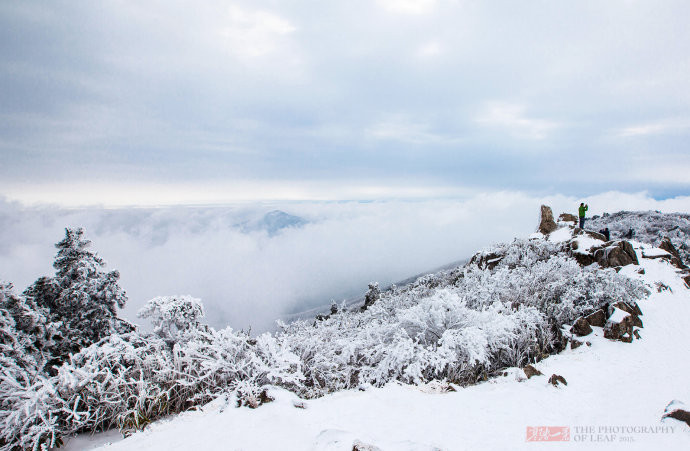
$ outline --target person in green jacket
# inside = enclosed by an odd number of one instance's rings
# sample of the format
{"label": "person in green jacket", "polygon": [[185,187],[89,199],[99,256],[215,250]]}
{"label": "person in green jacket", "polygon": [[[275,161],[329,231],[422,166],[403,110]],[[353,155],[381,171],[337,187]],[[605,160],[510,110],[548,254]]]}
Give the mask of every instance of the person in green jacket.
{"label": "person in green jacket", "polygon": [[579,207],[579,224],[580,228],[584,229],[585,217],[586,211],[588,210],[588,206],[583,203],[581,203]]}

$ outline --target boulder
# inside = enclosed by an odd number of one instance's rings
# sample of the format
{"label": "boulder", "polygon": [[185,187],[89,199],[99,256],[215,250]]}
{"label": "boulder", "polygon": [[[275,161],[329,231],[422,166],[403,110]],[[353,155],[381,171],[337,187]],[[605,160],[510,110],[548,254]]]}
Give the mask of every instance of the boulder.
{"label": "boulder", "polygon": [[583,345],[583,342],[576,340],[572,339],[570,343],[571,343],[571,349],[574,350],[578,348]]}
{"label": "boulder", "polygon": [[602,327],[606,326],[607,316],[603,309],[600,309],[585,317],[590,326]]}
{"label": "boulder", "polygon": [[592,328],[586,319],[581,317],[576,320],[574,324],[571,328],[570,331],[578,336],[584,336],[588,335],[592,332]]}
{"label": "boulder", "polygon": [[624,302],[618,302],[612,305],[612,314],[615,308],[617,308],[629,314],[631,318],[630,320],[633,326],[636,327],[642,328],[644,327],[639,315],[642,315],[641,309],[639,307],[636,303],[629,304]]}
{"label": "boulder", "polygon": [[532,376],[537,376],[542,375],[542,373],[531,365],[527,364],[523,369],[524,373],[529,380]]}
{"label": "boulder", "polygon": [[675,266],[679,269],[686,269],[687,267],[682,261],[681,257],[677,250],[668,237],[664,237],[658,247],[663,250],[671,254],[670,263]]}
{"label": "boulder", "polygon": [[560,383],[567,386],[567,382],[564,377],[561,376],[556,374],[554,374],[549,378],[548,382],[553,385],[557,387]]}
{"label": "boulder", "polygon": [[550,207],[543,205],[541,206],[540,225],[539,223],[538,231],[545,235],[550,233],[557,229],[557,226],[554,220],[553,213]]}
{"label": "boulder", "polygon": [[629,313],[634,314],[639,316],[643,316],[643,314],[639,306],[636,302],[625,302],[621,301],[616,303],[612,306],[620,308],[625,311]]}
{"label": "boulder", "polygon": [[568,213],[563,213],[559,215],[558,220],[560,222],[572,222],[577,225],[578,223],[578,217],[572,214]]}
{"label": "boulder", "polygon": [[680,401],[674,400],[666,406],[662,419],[671,418],[685,423],[690,427],[690,409],[686,408],[684,404]]}
{"label": "boulder", "polygon": [[627,241],[618,241],[607,247],[593,249],[593,258],[601,267],[606,268],[612,267],[612,268],[625,266],[631,264],[639,265],[639,263],[635,252],[631,244]]}
{"label": "boulder", "polygon": [[614,312],[609,319],[604,329],[604,337],[608,339],[621,341],[629,343],[632,342],[633,334],[633,324],[632,315],[619,309],[614,309]]}

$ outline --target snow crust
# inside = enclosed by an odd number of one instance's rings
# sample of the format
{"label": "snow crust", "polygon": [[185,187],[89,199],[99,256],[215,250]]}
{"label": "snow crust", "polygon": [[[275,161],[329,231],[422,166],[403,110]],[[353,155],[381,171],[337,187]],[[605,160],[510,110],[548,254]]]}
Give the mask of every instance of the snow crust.
{"label": "snow crust", "polygon": [[608,321],[614,323],[619,323],[626,317],[630,314],[618,308],[615,308],[614,311],[611,316],[610,316]]}
{"label": "snow crust", "polygon": [[590,250],[593,247],[602,245],[604,243],[602,241],[595,239],[587,235],[581,235],[573,241],[577,242],[578,246],[577,250],[574,251],[581,254],[587,254]]}
{"label": "snow crust", "polygon": [[568,227],[562,227],[552,232],[549,236],[547,240],[557,243],[564,242],[572,238],[572,230]]}

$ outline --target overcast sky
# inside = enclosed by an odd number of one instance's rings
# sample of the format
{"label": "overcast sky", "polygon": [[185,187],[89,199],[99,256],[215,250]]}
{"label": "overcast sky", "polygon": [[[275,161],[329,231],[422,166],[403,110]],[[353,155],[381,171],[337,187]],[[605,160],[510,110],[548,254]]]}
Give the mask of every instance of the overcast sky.
{"label": "overcast sky", "polygon": [[0,1],[0,195],[29,202],[136,204],[215,202],[249,199],[349,199],[456,196],[495,190],[517,190],[538,195],[562,194],[579,197],[610,190],[646,191],[659,198],[690,194],[690,26],[690,2],[625,0],[529,1],[358,0],[317,2],[304,0],[200,1]]}

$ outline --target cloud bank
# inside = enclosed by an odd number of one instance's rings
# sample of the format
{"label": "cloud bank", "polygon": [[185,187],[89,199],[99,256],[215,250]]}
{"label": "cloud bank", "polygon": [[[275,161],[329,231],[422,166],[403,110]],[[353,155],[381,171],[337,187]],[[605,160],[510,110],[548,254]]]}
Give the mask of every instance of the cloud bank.
{"label": "cloud bank", "polygon": [[[372,280],[386,285],[470,256],[488,244],[529,236],[536,228],[540,203],[551,205],[556,213],[566,211],[574,212],[581,201],[589,202],[591,215],[624,210],[690,211],[690,196],[658,201],[643,193],[633,194],[610,192],[583,199],[560,195],[542,198],[519,193],[497,192],[452,200],[357,202],[320,202],[245,204],[207,207],[170,207],[151,209],[63,209],[55,207],[27,207],[11,202],[0,202],[0,279],[14,283],[19,292],[39,276],[53,274],[54,243],[63,238],[65,226],[83,226],[95,249],[108,263],[108,268],[121,271],[121,284],[130,298],[121,316],[139,323],[135,313],[148,300],[158,295],[187,294],[202,298],[208,310],[207,322],[217,327],[229,325],[237,329],[252,327],[253,331],[269,330],[277,317],[361,295]],[[309,221],[300,227],[284,229],[274,234],[244,226],[276,208]]]}

